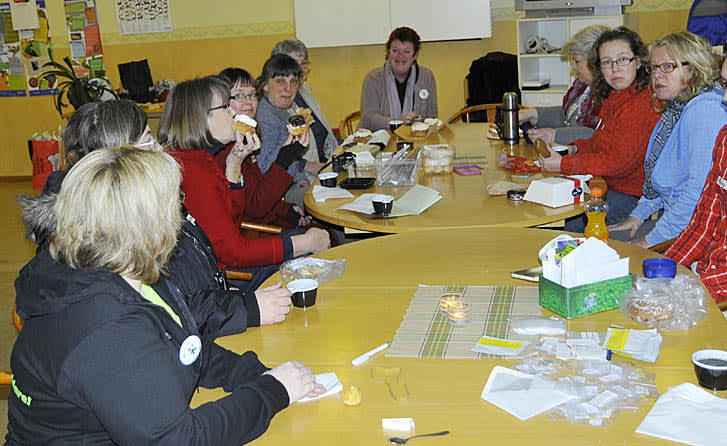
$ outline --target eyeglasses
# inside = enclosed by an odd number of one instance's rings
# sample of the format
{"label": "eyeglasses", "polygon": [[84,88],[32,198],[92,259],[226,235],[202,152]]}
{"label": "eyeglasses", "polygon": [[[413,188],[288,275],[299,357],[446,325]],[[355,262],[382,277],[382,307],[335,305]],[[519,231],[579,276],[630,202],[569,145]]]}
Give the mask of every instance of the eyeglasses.
{"label": "eyeglasses", "polygon": [[689,65],[689,62],[684,61],[679,63],[675,62],[667,62],[660,64],[655,64],[647,65],[647,71],[654,73],[657,69],[665,74],[673,72],[679,65],[684,66]]}
{"label": "eyeglasses", "polygon": [[253,93],[247,94],[240,93],[230,96],[230,100],[235,100],[241,102],[247,99],[250,100],[255,100],[257,99],[257,95],[254,91]]}
{"label": "eyeglasses", "polygon": [[226,110],[230,107],[229,103],[228,103],[208,109],[208,112],[212,112],[212,111],[220,109],[224,109]]}
{"label": "eyeglasses", "polygon": [[635,60],[638,56],[632,56],[631,58],[625,57],[621,57],[615,60],[606,59],[599,62],[600,68],[605,69],[613,68],[614,65],[619,66],[626,66]]}

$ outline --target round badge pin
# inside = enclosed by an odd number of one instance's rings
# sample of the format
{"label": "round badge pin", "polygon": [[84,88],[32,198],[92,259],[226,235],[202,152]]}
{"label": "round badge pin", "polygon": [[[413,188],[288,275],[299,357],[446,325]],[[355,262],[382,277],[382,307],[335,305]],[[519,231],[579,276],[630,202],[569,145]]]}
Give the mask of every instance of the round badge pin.
{"label": "round badge pin", "polygon": [[189,335],[183,342],[180,348],[179,353],[179,357],[180,361],[183,365],[187,366],[195,362],[199,356],[201,351],[201,339],[196,335]]}
{"label": "round badge pin", "polygon": [[419,96],[422,100],[426,100],[429,96],[429,93],[427,89],[422,88],[422,89],[419,90]]}

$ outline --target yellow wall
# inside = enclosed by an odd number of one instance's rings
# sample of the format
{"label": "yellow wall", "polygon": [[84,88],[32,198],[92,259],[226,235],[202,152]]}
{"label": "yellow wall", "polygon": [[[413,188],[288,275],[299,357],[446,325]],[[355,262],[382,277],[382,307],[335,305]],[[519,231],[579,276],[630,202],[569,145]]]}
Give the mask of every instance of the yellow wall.
{"label": "yellow wall", "polygon": [[[293,0],[216,0],[212,2],[200,2],[196,0],[173,0],[172,5],[173,32],[130,36],[119,34],[112,0],[97,0],[97,4],[102,41],[108,75],[115,88],[120,86],[116,64],[148,58],[154,80],[171,79],[177,81],[218,72],[228,66],[242,66],[257,75],[275,42],[294,35]],[[515,12],[511,9],[494,9],[493,38],[479,40],[424,43],[419,58],[420,63],[432,69],[437,79],[440,113],[441,118],[445,119],[464,105],[464,79],[473,60],[491,51],[516,52]],[[335,127],[346,114],[359,108],[361,82],[367,71],[384,62],[383,44],[311,49],[312,70],[308,79],[329,121]],[[0,98],[0,120],[2,124],[0,143],[0,176],[29,175],[32,168],[27,155],[26,139],[35,131],[56,128],[61,122],[52,104],[52,97]],[[646,42],[672,31],[685,28],[689,4],[688,0],[634,0],[634,5],[627,9],[626,23],[642,34]],[[48,11],[57,60],[68,54],[68,44],[61,2],[49,1]]]}

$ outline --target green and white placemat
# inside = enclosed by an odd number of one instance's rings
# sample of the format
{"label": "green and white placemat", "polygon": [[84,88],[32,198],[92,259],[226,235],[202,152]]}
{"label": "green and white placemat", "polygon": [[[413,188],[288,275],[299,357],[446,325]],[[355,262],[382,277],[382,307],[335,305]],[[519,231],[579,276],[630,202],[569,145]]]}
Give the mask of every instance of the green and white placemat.
{"label": "green and white placemat", "polygon": [[[538,300],[538,287],[526,286],[469,286],[465,287],[447,286],[431,286],[419,285],[398,329],[386,357],[452,358],[484,358],[493,356],[474,352],[470,350],[483,335],[505,338],[510,336],[509,321],[510,316],[542,316]],[[439,296],[444,293],[454,291],[463,293],[463,297],[473,305],[469,326],[458,328],[450,326],[447,317],[439,311]]]}

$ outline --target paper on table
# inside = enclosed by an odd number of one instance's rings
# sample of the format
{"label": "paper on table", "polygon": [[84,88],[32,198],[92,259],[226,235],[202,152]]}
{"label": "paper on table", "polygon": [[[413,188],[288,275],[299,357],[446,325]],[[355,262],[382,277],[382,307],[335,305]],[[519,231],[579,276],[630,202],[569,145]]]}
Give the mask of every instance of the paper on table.
{"label": "paper on table", "polygon": [[727,400],[718,397],[690,383],[685,383],[672,387],[659,397],[650,411],[635,432],[665,439],[696,445],[721,445],[725,444],[724,431],[724,419],[727,412]]}
{"label": "paper on table", "polygon": [[[390,138],[389,132],[383,128],[372,133],[371,137],[366,144],[372,144],[376,143],[383,144],[385,147],[388,143]],[[353,143],[354,139],[354,134],[350,134],[343,140],[343,144],[348,144]]]}
{"label": "paper on table", "polygon": [[[424,211],[442,198],[440,194],[436,190],[420,185],[416,185],[403,196],[394,202],[389,217],[395,217],[409,215],[418,215]],[[373,196],[378,194],[367,193],[361,195],[352,202],[342,205],[338,210],[344,209],[366,214],[374,214],[373,205],[371,201]]]}
{"label": "paper on table", "polygon": [[339,187],[325,187],[318,185],[314,185],[312,193],[313,197],[316,202],[323,202],[330,198],[352,198],[354,195],[348,191]]}
{"label": "paper on table", "polygon": [[650,362],[655,362],[659,355],[662,336],[658,333],[656,329],[646,330],[638,330],[615,328],[610,327],[607,332],[604,344],[606,349],[612,350],[614,353],[635,359]]}
{"label": "paper on table", "polygon": [[574,398],[574,395],[555,390],[556,382],[540,375],[533,375],[521,372],[504,367],[496,366],[491,373],[480,397],[523,421],[537,415]]}
{"label": "paper on table", "polygon": [[475,352],[505,356],[514,356],[522,352],[530,343],[529,341],[521,340],[515,340],[505,339],[487,336],[483,336],[475,345],[471,350]]}
{"label": "paper on table", "polygon": [[411,418],[382,418],[382,429],[386,430],[407,431],[413,430],[415,427],[415,421]]}
{"label": "paper on table", "polygon": [[543,276],[548,279],[565,287],[572,287],[625,276],[629,274],[629,258],[621,259],[616,251],[600,240],[592,237],[587,239],[579,246],[571,252],[560,259],[560,265],[556,261],[554,248],[557,241],[571,239],[571,236],[559,235],[544,246],[538,254],[543,266]]}
{"label": "paper on table", "polygon": [[297,401],[299,402],[304,402],[316,400],[330,395],[335,394],[343,390],[343,386],[335,373],[323,373],[315,375],[317,385],[320,384],[326,389],[326,392],[316,397],[304,397]]}

